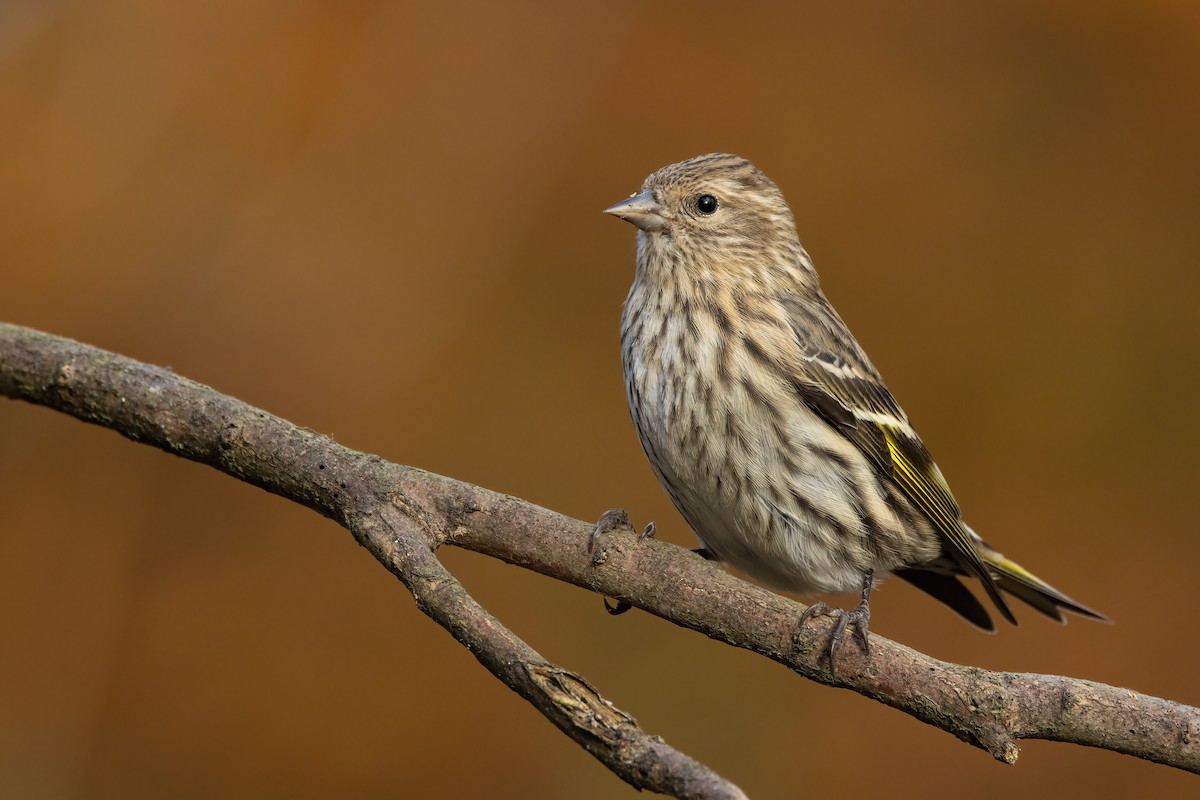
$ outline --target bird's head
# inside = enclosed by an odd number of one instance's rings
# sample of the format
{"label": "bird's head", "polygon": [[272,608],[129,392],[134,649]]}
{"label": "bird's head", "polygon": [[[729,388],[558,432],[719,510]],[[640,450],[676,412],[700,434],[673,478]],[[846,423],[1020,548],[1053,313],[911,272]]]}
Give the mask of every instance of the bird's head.
{"label": "bird's head", "polygon": [[802,252],[797,238],[793,217],[778,187],[746,159],[731,154],[715,153],[695,157],[657,170],[646,179],[638,193],[604,211],[627,221],[639,229],[639,269],[653,267],[649,262],[658,259],[712,276],[716,273],[759,273],[781,259],[794,263]]}

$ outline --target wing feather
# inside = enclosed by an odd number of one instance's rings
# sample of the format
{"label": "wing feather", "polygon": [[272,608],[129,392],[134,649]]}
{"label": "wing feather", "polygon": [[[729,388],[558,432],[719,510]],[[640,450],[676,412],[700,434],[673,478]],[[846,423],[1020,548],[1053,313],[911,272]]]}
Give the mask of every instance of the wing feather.
{"label": "wing feather", "polygon": [[1015,625],[1015,620],[962,519],[960,510],[941,472],[872,364],[825,298],[818,295],[817,302],[801,303],[797,300],[785,300],[789,323],[799,348],[799,368],[793,382],[801,399],[861,450],[931,522],[942,538],[945,551],[964,571],[978,578],[1001,613]]}

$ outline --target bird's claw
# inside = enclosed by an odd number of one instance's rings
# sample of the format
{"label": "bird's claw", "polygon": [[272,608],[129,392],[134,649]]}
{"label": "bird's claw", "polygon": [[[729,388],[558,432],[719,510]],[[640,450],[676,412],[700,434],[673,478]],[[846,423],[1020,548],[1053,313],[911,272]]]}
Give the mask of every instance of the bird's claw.
{"label": "bird's claw", "polygon": [[[593,529],[588,541],[588,549],[590,553],[594,552],[601,537],[608,533],[619,530],[634,531],[627,512],[620,508],[614,508],[604,512]],[[649,522],[638,535],[639,542],[655,537],[656,532],[656,526],[654,522]]]}
{"label": "bird's claw", "polygon": [[625,600],[618,600],[613,604],[610,605],[608,598],[603,598],[604,605],[607,612],[611,615],[615,616],[623,614],[633,608],[632,604]]}
{"label": "bird's claw", "polygon": [[849,623],[854,623],[854,636],[859,642],[865,654],[870,656],[869,631],[870,610],[869,605],[869,598],[873,582],[873,573],[868,572],[864,579],[864,586],[860,603],[851,611],[829,607],[824,601],[818,601],[809,606],[801,615],[798,626],[802,626],[806,621],[817,616],[833,616],[837,618],[830,640],[828,651],[831,671],[836,671],[836,656]]}
{"label": "bird's claw", "polygon": [[613,508],[604,512],[593,529],[588,541],[588,552],[593,553],[601,537],[610,532],[617,530],[632,530],[632,526],[627,512],[620,508]]}
{"label": "bird's claw", "polygon": [[[588,552],[594,554],[601,537],[608,533],[619,530],[633,530],[628,514],[624,509],[614,508],[607,511],[601,516],[589,537],[588,546]],[[610,605],[608,600],[604,599],[605,609],[612,615],[621,615],[633,607],[627,600],[617,600],[615,604]],[[653,538],[656,532],[655,522],[649,522],[638,535],[638,540],[642,541]],[[602,563],[602,557],[593,563]]]}

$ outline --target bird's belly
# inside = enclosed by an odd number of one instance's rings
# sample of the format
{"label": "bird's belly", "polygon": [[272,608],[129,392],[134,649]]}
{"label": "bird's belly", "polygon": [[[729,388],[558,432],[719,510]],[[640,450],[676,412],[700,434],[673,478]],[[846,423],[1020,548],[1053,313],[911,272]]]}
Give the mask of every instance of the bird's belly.
{"label": "bird's belly", "polygon": [[626,378],[632,415],[644,449],[659,480],[702,543],[716,557],[769,586],[801,593],[858,591],[867,570],[883,573],[920,561],[937,550],[932,535],[914,551],[899,519],[888,510],[887,488],[862,453],[797,398],[784,382],[755,384],[747,378],[705,383],[698,377],[709,373],[702,356],[682,372],[668,361],[653,363],[635,348],[626,352]]}
{"label": "bird's belly", "polygon": [[836,533],[823,521],[806,520],[794,514],[783,523],[775,510],[741,509],[700,504],[691,506],[684,514],[700,540],[719,560],[732,566],[764,585],[801,594],[854,592],[861,588],[864,572],[875,567],[852,541],[838,541]]}

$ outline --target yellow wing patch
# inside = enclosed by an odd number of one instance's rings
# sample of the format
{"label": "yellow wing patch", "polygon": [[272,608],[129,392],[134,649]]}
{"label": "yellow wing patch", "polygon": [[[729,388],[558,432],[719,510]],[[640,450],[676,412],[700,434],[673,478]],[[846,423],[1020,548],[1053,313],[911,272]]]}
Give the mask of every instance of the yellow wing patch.
{"label": "yellow wing patch", "polygon": [[973,540],[962,524],[959,509],[938,469],[922,446],[903,433],[883,424],[876,423],[884,435],[893,467],[893,478],[903,491],[932,522],[941,535],[947,540],[963,567],[980,579],[990,597],[1004,616],[1015,623],[1015,619],[1002,598],[991,574],[977,549]]}

